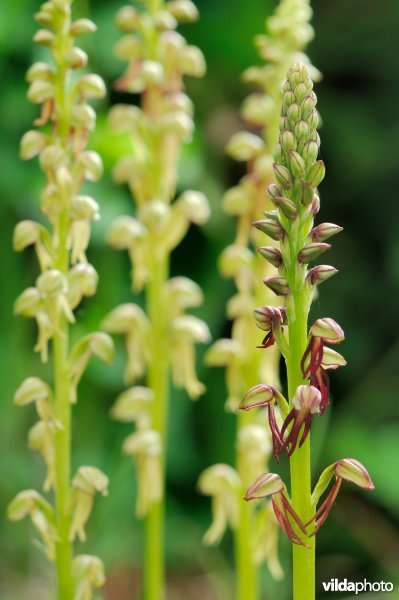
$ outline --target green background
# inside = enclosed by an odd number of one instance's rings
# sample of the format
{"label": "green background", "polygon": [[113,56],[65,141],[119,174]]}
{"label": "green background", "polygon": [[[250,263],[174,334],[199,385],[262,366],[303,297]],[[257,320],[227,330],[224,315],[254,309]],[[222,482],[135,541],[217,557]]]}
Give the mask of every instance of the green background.
{"label": "green background", "polygon": [[[316,426],[313,445],[315,472],[341,457],[355,457],[367,466],[377,489],[372,494],[358,493],[347,485],[318,537],[318,588],[322,599],[321,581],[331,578],[399,582],[399,411],[399,340],[398,336],[399,248],[398,172],[399,168],[399,3],[395,0],[314,0],[313,5],[316,36],[308,51],[312,61],[324,74],[316,89],[323,121],[321,154],[328,171],[321,188],[320,220],[338,223],[345,229],[335,240],[327,261],[339,269],[339,275],[322,286],[312,311],[315,316],[331,316],[343,326],[347,338],[342,348],[349,365],[332,376],[332,408]],[[20,489],[41,487],[44,472],[41,458],[26,449],[26,432],[34,420],[33,409],[16,409],[12,403],[13,392],[25,376],[50,374],[32,351],[36,332],[33,322],[12,317],[13,300],[38,274],[33,253],[13,254],[11,246],[12,230],[20,219],[38,217],[38,197],[44,180],[36,161],[22,163],[18,157],[19,140],[38,113],[27,101],[24,74],[31,63],[46,54],[30,41],[36,28],[31,16],[40,3],[24,0],[0,1],[0,113],[1,129],[0,152],[0,273],[1,299],[0,322],[0,522],[0,600],[40,600],[52,597],[52,569],[30,541],[33,533],[27,520],[13,525],[5,520],[5,506]],[[217,257],[234,236],[234,221],[221,213],[221,194],[243,175],[243,169],[224,155],[224,146],[230,134],[241,127],[238,108],[248,91],[240,81],[240,73],[251,64],[259,63],[251,39],[264,30],[264,20],[276,4],[268,0],[197,0],[202,20],[182,30],[186,38],[202,48],[208,63],[208,74],[202,81],[188,82],[188,91],[195,103],[197,128],[193,143],[182,152],[180,186],[200,189],[209,196],[214,217],[201,231],[193,228],[172,257],[172,273],[190,276],[204,288],[205,305],[195,313],[208,322],[214,339],[228,335],[230,325],[224,318],[225,303],[233,292],[233,283],[221,279],[216,268]],[[209,391],[195,404],[182,392],[174,392],[170,415],[167,498],[167,537],[168,599],[231,600],[234,596],[232,534],[227,534],[219,548],[205,549],[200,540],[210,521],[210,502],[195,491],[198,474],[214,462],[233,462],[235,417],[224,413],[225,392],[223,371],[198,367]],[[81,464],[96,464],[110,476],[110,496],[97,501],[88,528],[88,543],[76,545],[79,552],[93,552],[105,559],[108,582],[102,597],[108,600],[139,598],[142,527],[134,518],[135,479],[131,462],[120,454],[121,443],[130,427],[110,421],[107,414],[116,395],[123,389],[124,350],[121,342],[113,368],[106,369],[93,361],[80,386],[79,403],[74,410],[74,470]],[[94,225],[89,259],[101,275],[98,294],[79,308],[74,337],[98,327],[101,318],[118,303],[130,300],[127,257],[106,247],[104,237],[111,218],[134,210],[126,190],[113,184],[109,172],[120,150],[106,132],[105,116],[109,105],[126,99],[111,91],[106,101],[97,105],[100,125],[90,144],[102,154],[107,170],[102,182],[89,189],[101,206],[102,220]],[[99,31],[85,42],[91,70],[103,76],[110,88],[124,65],[112,56],[112,48],[119,35],[112,20],[122,2],[75,1],[75,15],[92,16]],[[264,598],[290,599],[290,545],[282,538],[280,555],[287,574],[278,587],[264,571]],[[399,598],[399,591],[388,596]]]}

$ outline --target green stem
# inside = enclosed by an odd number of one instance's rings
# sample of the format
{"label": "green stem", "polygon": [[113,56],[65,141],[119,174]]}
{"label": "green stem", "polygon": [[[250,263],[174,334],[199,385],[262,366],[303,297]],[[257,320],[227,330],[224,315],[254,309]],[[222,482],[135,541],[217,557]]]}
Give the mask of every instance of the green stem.
{"label": "green stem", "polygon": [[[298,386],[306,383],[303,378],[300,364],[307,345],[308,292],[303,284],[299,290],[293,293],[292,311],[288,310],[289,326],[289,342],[290,352],[287,362],[288,389],[291,400]],[[301,448],[297,447],[290,460],[292,504],[295,510],[305,524],[313,516],[314,512],[311,501],[310,434]],[[293,600],[313,600],[315,596],[315,536],[306,539],[309,549],[298,545],[293,545]]]}
{"label": "green stem", "polygon": [[[166,304],[164,296],[165,284],[168,278],[169,268],[169,256],[157,256],[155,248],[150,281],[147,288],[147,311],[152,327],[152,360],[148,370],[148,385],[154,392],[154,402],[152,428],[160,433],[162,448],[162,469],[164,475],[165,471],[168,402],[169,390],[169,362],[170,350],[168,346],[166,311]],[[145,600],[161,600],[165,597],[164,548],[164,494],[161,501],[152,505],[146,520],[145,563]]]}

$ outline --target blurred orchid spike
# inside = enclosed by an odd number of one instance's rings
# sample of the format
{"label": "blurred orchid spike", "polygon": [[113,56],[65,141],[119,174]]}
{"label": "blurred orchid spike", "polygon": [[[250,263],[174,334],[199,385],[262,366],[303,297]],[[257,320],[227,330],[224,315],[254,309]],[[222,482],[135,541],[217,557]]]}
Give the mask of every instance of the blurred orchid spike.
{"label": "blurred orchid spike", "polygon": [[343,361],[336,361],[332,364],[324,361],[325,350],[324,343],[333,344],[340,344],[344,339],[344,333],[341,327],[332,318],[323,318],[315,321],[310,330],[309,341],[301,362],[302,373],[305,378],[310,377],[310,384],[319,390],[321,394],[320,414],[323,415],[328,405],[329,389],[329,379],[326,370],[346,364],[344,359],[337,353],[336,353]]}
{"label": "blurred orchid spike", "polygon": [[257,478],[254,483],[250,485],[244,497],[245,500],[259,499],[271,496],[273,509],[277,520],[280,526],[287,535],[288,539],[293,543],[306,547],[308,546],[294,529],[298,529],[305,536],[307,536],[305,527],[297,513],[296,513],[286,492],[284,484],[279,475],[272,473],[264,473]]}

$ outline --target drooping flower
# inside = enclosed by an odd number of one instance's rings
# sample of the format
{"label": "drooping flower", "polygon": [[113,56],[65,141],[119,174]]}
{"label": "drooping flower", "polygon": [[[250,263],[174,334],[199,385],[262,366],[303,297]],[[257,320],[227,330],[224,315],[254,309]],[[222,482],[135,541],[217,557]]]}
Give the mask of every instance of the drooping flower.
{"label": "drooping flower", "polygon": [[[298,387],[292,400],[292,409],[285,420],[281,429],[281,437],[285,440],[280,452],[286,448],[288,456],[291,456],[297,446],[300,437],[299,448],[304,443],[309,433],[313,415],[320,413],[320,406],[322,398],[321,393],[316,387],[304,385]],[[291,428],[287,436],[283,437],[291,424]]]}
{"label": "drooping flower", "polygon": [[286,308],[284,307],[263,306],[254,310],[254,317],[256,325],[262,330],[268,332],[262,342],[262,345],[258,348],[267,348],[271,346],[275,343],[276,339],[278,340],[282,339],[283,327],[287,322],[286,317]]}

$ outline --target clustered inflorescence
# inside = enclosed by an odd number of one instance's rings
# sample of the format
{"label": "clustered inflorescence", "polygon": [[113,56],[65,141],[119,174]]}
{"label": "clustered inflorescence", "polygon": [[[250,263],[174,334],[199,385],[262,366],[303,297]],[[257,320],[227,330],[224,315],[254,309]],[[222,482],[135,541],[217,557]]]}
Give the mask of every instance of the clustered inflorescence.
{"label": "clustered inflorescence", "polygon": [[71,407],[77,400],[77,387],[92,355],[109,365],[113,357],[113,342],[107,334],[100,332],[87,334],[70,347],[69,340],[69,326],[75,322],[74,311],[83,299],[95,295],[98,276],[93,266],[87,262],[86,251],[90,237],[91,221],[99,219],[99,207],[96,200],[80,191],[85,182],[95,182],[102,176],[102,161],[97,153],[86,149],[88,135],[95,128],[96,114],[87,101],[105,97],[105,87],[101,78],[93,74],[76,74],[77,70],[86,66],[88,55],[74,43],[78,36],[95,31],[95,25],[87,19],[71,20],[71,3],[67,0],[53,0],[44,3],[34,17],[42,27],[33,37],[36,43],[49,49],[53,63],[35,62],[27,73],[29,101],[40,106],[40,117],[34,121],[37,128],[27,132],[22,138],[20,153],[23,159],[37,158],[47,181],[40,197],[40,209],[49,222],[48,226],[32,220],[21,221],[15,228],[13,243],[17,252],[33,245],[41,269],[35,285],[26,289],[16,300],[14,314],[35,319],[38,327],[38,338],[35,348],[44,363],[48,360],[48,345],[52,344],[52,360],[54,368],[54,386],[37,377],[28,377],[16,391],[14,401],[18,406],[35,405],[39,421],[29,430],[28,446],[43,456],[47,469],[44,492],[54,491],[55,507],[35,490],[26,490],[18,494],[8,507],[9,518],[15,521],[29,515],[41,539],[41,546],[50,561],[56,561],[60,598],[77,600],[91,597],[92,590],[104,584],[103,564],[98,557],[82,554],[72,559],[72,543],[75,539],[86,540],[85,524],[90,515],[95,493],[107,495],[108,479],[97,467],[82,466],[70,479]]}
{"label": "clustered inflorescence", "polygon": [[[278,275],[269,276],[264,279],[265,285],[285,300],[285,307],[262,306],[254,311],[255,323],[266,334],[261,347],[266,348],[276,343],[286,361],[289,387],[292,391],[289,403],[273,385],[259,384],[251,388],[242,399],[240,409],[247,410],[256,407],[267,407],[275,458],[284,452],[290,457],[306,443],[314,415],[323,415],[329,403],[329,384],[328,371],[346,364],[344,358],[329,346],[343,342],[344,334],[340,326],[331,318],[317,319],[307,332],[307,318],[316,287],[338,271],[330,265],[319,265],[309,269],[309,264],[331,247],[325,241],[343,228],[327,222],[314,227],[314,218],[319,211],[320,203],[317,188],[324,176],[325,170],[323,162],[318,157],[320,141],[317,131],[318,117],[313,85],[305,65],[297,62],[289,71],[284,87],[279,140],[275,147],[273,167],[277,183],[269,185],[268,192],[276,209],[265,212],[265,218],[254,223],[255,227],[279,243],[279,246],[265,246],[258,249],[263,257],[278,268]],[[306,546],[306,537],[314,535],[328,515],[343,479],[370,490],[375,489],[365,468],[355,459],[344,459],[338,461],[323,473],[312,496],[313,517],[304,523],[292,504],[285,487],[279,476],[272,473],[262,474],[247,490],[246,499],[272,496],[273,507],[278,522],[293,543]],[[321,507],[316,511],[317,502],[335,475],[335,482]]]}

